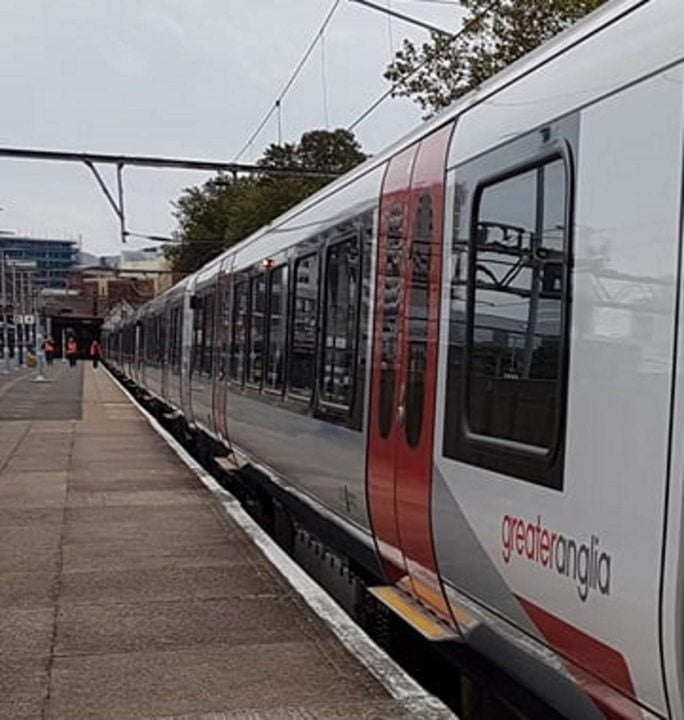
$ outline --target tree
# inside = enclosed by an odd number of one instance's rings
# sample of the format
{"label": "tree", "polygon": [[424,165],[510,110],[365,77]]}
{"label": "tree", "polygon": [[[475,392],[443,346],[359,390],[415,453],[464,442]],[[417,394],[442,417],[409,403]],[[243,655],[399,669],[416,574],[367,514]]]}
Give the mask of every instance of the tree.
{"label": "tree", "polygon": [[443,34],[433,33],[430,41],[419,47],[407,39],[385,72],[385,78],[396,85],[395,96],[410,96],[429,116],[481,84],[499,71],[571,25],[577,20],[602,4],[606,0],[498,0],[459,0],[465,12],[461,31],[455,39]]}
{"label": "tree", "polygon": [[257,163],[266,167],[293,167],[341,174],[351,169],[366,158],[359,143],[352,132],[345,129],[338,129],[333,131],[315,130],[303,134],[299,143],[280,146],[273,144],[264,152],[264,157]]}
{"label": "tree", "polygon": [[[257,164],[263,167],[263,173],[250,177],[229,178],[223,174],[212,178],[202,186],[187,188],[174,205],[178,228],[174,234],[179,244],[169,248],[167,253],[175,273],[192,273],[219,253],[268,223],[328,183],[334,176],[350,169],[366,158],[353,134],[346,130],[339,129],[331,132],[318,130],[305,133],[299,143],[269,146]],[[331,177],[274,174],[268,172],[269,168],[315,170],[331,173]]]}

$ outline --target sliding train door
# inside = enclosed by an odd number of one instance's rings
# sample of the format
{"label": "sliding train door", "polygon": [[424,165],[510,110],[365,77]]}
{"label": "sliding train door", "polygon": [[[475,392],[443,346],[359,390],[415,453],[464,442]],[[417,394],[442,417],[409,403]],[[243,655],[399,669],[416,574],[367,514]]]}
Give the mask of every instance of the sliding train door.
{"label": "sliding train door", "polygon": [[213,373],[212,411],[213,421],[213,429],[221,440],[226,440],[228,435],[226,411],[230,330],[230,285],[229,264],[231,260],[224,258],[220,264],[217,281],[217,295],[215,301],[216,310]]}
{"label": "sliding train door", "polygon": [[447,126],[394,158],[389,165],[384,179],[380,209],[370,420],[368,439],[368,495],[370,515],[379,553],[388,579],[445,617],[449,615],[437,575],[431,525],[431,491],[442,246],[445,162],[452,126]]}
{"label": "sliding train door", "polygon": [[187,285],[183,297],[183,324],[181,332],[181,366],[180,389],[181,408],[188,424],[193,424],[192,407],[191,380],[191,362],[194,319],[194,295],[197,275],[193,275]]}

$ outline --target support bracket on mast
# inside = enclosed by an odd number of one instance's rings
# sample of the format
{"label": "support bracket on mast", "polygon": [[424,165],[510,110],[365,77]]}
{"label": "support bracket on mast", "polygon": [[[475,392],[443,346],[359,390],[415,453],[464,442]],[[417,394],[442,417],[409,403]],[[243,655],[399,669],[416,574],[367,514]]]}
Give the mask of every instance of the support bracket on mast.
{"label": "support bracket on mast", "polygon": [[116,177],[118,202],[115,198],[94,162],[88,159],[82,160],[93,174],[99,186],[119,220],[121,242],[125,243],[128,234],[126,224],[125,214],[124,195],[123,173],[124,163],[120,162],[116,164]]}

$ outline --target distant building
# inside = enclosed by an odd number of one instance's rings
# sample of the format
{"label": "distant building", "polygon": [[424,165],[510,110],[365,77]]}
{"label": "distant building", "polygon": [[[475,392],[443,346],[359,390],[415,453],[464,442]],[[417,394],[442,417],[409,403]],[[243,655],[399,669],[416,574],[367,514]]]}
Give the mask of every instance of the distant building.
{"label": "distant building", "polygon": [[79,249],[76,241],[57,239],[42,239],[10,235],[0,237],[0,243],[5,250],[6,256],[9,260],[13,260],[36,263],[36,270],[32,274],[32,281],[36,289],[51,288],[66,288],[69,274],[78,262]]}
{"label": "distant building", "polygon": [[102,320],[110,309],[123,303],[126,307],[134,308],[150,300],[172,284],[172,276],[162,249],[151,248],[147,250],[135,251],[126,250],[115,256],[98,256],[82,251],[76,253],[64,288],[41,291],[41,309],[54,340],[57,356],[61,354],[63,341],[70,336],[75,338],[81,355],[85,356],[92,340],[99,336]]}
{"label": "distant building", "polygon": [[174,283],[173,276],[170,263],[165,254],[163,247],[149,247],[138,250],[124,250],[121,254],[120,270],[127,277],[136,277],[153,281],[153,292],[155,296],[170,288]]}
{"label": "distant building", "polygon": [[126,298],[136,306],[165,291],[173,285],[175,279],[170,264],[161,247],[150,247],[137,250],[123,250],[120,255],[102,256],[98,257],[81,252],[79,266],[75,268],[69,279],[68,287],[78,289],[89,295],[94,295],[116,301]]}

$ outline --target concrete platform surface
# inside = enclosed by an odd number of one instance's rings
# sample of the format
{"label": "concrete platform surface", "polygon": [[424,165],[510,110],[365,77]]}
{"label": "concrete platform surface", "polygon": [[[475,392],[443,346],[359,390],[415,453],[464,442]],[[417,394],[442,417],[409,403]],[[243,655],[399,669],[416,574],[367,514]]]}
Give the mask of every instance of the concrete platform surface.
{"label": "concrete platform surface", "polygon": [[75,370],[59,365],[51,369],[52,384],[38,385],[21,380],[8,387],[0,399],[0,575],[0,720],[236,720],[438,718],[449,716],[412,698],[397,701],[338,640],[231,519],[191,470],[182,463],[104,371],[81,366]]}

